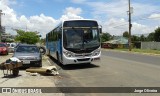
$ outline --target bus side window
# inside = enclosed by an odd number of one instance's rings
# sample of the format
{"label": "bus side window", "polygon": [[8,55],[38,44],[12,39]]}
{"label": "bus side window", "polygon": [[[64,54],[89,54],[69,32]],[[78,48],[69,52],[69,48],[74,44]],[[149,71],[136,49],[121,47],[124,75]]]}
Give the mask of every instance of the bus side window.
{"label": "bus side window", "polygon": [[58,30],[58,39],[62,39],[62,35],[61,37],[62,33],[62,27],[59,27]]}
{"label": "bus side window", "polygon": [[58,39],[61,39],[61,35],[62,34],[58,33]]}

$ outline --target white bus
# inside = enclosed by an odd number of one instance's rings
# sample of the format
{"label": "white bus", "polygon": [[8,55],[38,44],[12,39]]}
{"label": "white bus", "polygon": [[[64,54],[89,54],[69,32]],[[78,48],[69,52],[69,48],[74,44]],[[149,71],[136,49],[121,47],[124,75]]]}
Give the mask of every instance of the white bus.
{"label": "white bus", "polygon": [[98,24],[97,21],[93,20],[79,19],[81,20],[67,20],[60,23],[57,27],[47,34],[46,35],[46,42],[47,54],[53,57],[58,60],[58,62],[62,63],[63,65],[72,64],[90,63],[93,61],[100,60],[101,52],[100,48],[101,50],[100,37],[101,29]]}

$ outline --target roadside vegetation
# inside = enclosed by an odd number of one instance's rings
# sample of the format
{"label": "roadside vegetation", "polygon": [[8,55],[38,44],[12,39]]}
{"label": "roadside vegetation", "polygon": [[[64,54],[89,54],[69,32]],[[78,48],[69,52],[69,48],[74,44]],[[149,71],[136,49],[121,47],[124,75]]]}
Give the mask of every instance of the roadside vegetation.
{"label": "roadside vegetation", "polygon": [[[146,36],[142,34],[143,35],[137,36],[138,35],[133,35],[131,36],[132,42],[160,42],[160,27],[159,27],[155,29],[155,31],[150,33]],[[108,34],[110,33],[105,32],[104,31],[102,35],[101,33],[101,42],[105,42],[111,40],[116,36],[112,35]],[[129,36],[129,35],[128,31],[124,31],[126,32],[123,32],[123,37],[124,37],[128,38]]]}
{"label": "roadside vegetation", "polygon": [[17,31],[17,35],[15,39],[17,41],[22,43],[33,44],[37,44],[35,43],[39,42],[40,38],[37,34],[36,32],[26,32],[22,30],[15,30]]}
{"label": "roadside vegetation", "polygon": [[[137,36],[139,35],[133,35],[132,34],[131,39],[133,46],[133,48],[131,52],[145,53],[152,54],[160,54],[160,50],[159,48],[157,49],[151,49],[147,48],[145,49],[141,49],[141,42],[160,42],[160,27],[156,28],[154,32],[149,33],[148,35],[142,35],[144,34]],[[113,36],[108,33],[105,33],[101,35],[101,41],[102,43],[113,39],[114,35]],[[128,51],[130,50],[126,48],[121,48],[113,47],[115,48],[110,50]],[[129,34],[126,30],[123,34],[123,37],[128,38],[129,38]],[[111,44],[109,45],[113,45],[115,44]],[[119,44],[120,43],[116,44],[119,45]],[[122,43],[121,45],[123,45]]]}
{"label": "roadside vegetation", "polygon": [[[159,54],[160,56],[160,50],[156,50],[144,49],[139,49],[133,48],[131,52],[145,53],[152,54]],[[129,49],[108,49],[111,50],[124,51],[129,52]]]}

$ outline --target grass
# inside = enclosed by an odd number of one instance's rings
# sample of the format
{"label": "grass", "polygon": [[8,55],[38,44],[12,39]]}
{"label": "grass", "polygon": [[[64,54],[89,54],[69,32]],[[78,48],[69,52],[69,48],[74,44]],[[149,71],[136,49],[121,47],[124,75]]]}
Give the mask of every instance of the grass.
{"label": "grass", "polygon": [[[134,49],[136,48],[132,49],[131,53],[132,52],[144,53],[155,54],[160,54],[160,50],[156,50],[144,49]],[[112,49],[115,50],[124,51],[128,51],[129,53],[129,49]]]}

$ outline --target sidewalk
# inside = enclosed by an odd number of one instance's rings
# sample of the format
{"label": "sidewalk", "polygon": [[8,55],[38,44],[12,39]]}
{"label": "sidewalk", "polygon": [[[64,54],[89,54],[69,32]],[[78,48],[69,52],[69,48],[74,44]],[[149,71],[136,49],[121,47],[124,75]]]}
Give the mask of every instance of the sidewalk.
{"label": "sidewalk", "polygon": [[[44,87],[56,87],[55,84],[54,80],[54,76],[53,75],[47,76],[38,74],[34,76],[30,73],[26,72],[26,70],[24,69],[20,69],[19,76],[17,77],[3,77],[3,73],[1,69],[0,72],[0,86],[1,88],[6,87],[20,87],[24,88],[27,87],[31,87],[35,88],[36,87],[40,89]],[[37,95],[44,96],[66,96],[62,93],[41,93],[43,94],[39,93],[33,94],[34,93],[30,94],[26,93],[24,94],[10,93],[12,94],[7,93],[3,93],[1,94],[0,92],[0,96],[11,96],[9,95],[16,96],[29,96],[27,95],[32,96],[30,95],[37,96]],[[44,56],[43,62],[43,66],[47,66],[51,65],[49,61],[48,62],[48,58]],[[0,58],[4,58],[2,59],[0,59],[0,63],[4,61],[3,59],[5,59],[11,57],[11,55],[10,55],[3,57],[4,56],[0,56]]]}

